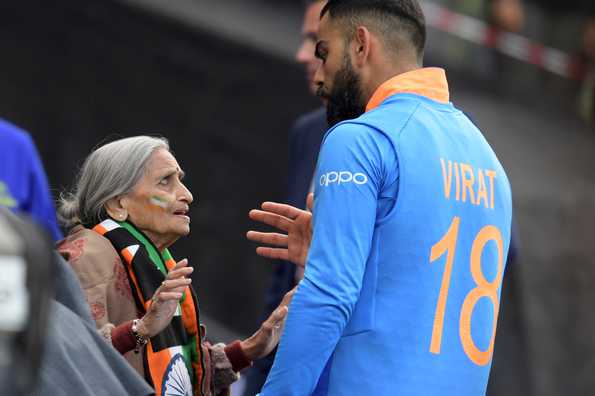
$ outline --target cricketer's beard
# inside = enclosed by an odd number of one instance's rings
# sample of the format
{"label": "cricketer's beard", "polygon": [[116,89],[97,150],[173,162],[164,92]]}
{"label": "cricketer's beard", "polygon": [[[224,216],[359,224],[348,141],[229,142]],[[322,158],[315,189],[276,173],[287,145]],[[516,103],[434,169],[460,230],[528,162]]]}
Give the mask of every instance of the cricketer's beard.
{"label": "cricketer's beard", "polygon": [[360,86],[360,78],[353,70],[350,59],[347,53],[344,55],[342,68],[337,73],[333,81],[333,86],[329,95],[321,94],[327,101],[327,122],[330,129],[339,122],[350,119],[355,119],[365,112],[366,104],[364,101],[362,92]]}

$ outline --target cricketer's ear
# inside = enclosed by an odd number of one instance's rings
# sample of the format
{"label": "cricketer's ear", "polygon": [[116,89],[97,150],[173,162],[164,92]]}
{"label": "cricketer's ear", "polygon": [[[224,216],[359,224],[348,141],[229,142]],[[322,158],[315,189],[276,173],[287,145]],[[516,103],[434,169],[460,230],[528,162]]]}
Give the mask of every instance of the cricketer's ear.
{"label": "cricketer's ear", "polygon": [[372,36],[370,32],[366,26],[360,25],[356,29],[354,38],[351,43],[351,49],[353,57],[354,65],[358,67],[362,67],[368,60],[370,54],[370,50],[372,43]]}

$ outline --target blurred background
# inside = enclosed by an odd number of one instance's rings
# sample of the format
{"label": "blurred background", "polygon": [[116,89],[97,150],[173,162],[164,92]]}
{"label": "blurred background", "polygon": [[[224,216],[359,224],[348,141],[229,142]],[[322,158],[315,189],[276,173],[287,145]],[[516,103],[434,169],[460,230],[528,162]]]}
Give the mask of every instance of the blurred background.
{"label": "blurred background", "polygon": [[[187,173],[188,186],[198,199],[192,210],[192,234],[174,245],[175,257],[188,257],[197,270],[194,279],[211,339],[224,341],[251,334],[259,324],[274,263],[257,257],[244,235],[253,225],[246,214],[265,200],[284,200],[287,165],[287,132],[297,116],[321,105],[308,91],[303,68],[293,60],[299,44],[303,4],[300,0],[59,0],[0,2],[0,116],[30,132],[40,151],[54,196],[71,185],[82,161],[97,144],[118,137],[142,134],[159,134],[169,138],[176,157]],[[451,85],[451,100],[478,124],[506,167],[512,184],[518,240],[517,256],[509,265],[503,287],[495,355],[488,395],[595,395],[595,227],[595,1],[523,0],[423,0],[429,31],[426,65],[446,67]]]}

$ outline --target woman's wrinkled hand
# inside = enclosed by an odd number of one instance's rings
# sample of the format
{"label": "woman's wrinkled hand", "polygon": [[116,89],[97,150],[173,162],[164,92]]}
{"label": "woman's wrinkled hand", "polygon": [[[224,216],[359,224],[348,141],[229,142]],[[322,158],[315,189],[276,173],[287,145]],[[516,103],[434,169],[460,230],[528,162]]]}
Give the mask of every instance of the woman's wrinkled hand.
{"label": "woman's wrinkled hand", "polygon": [[247,234],[247,238],[252,241],[264,244],[276,246],[276,248],[259,246],[256,250],[257,254],[267,258],[284,260],[292,262],[298,266],[305,267],[306,260],[312,237],[312,212],[313,194],[308,194],[307,204],[310,211],[302,210],[289,205],[270,202],[266,202],[261,205],[262,210],[250,210],[249,217],[253,220],[267,224],[287,233],[287,234],[250,231]]}
{"label": "woman's wrinkled hand", "polygon": [[193,272],[193,268],[188,266],[188,259],[183,259],[177,263],[167,275],[165,280],[152,297],[152,301],[146,314],[139,320],[138,327],[138,332],[142,335],[149,338],[159,334],[163,329],[169,325],[176,311],[179,302],[187,286],[191,285],[191,279],[187,278]]}
{"label": "woman's wrinkled hand", "polygon": [[288,306],[296,290],[297,286],[286,294],[280,304],[270,316],[262,324],[259,330],[247,339],[241,342],[241,346],[246,356],[251,360],[255,360],[268,355],[277,345],[283,332],[285,322],[288,312]]}

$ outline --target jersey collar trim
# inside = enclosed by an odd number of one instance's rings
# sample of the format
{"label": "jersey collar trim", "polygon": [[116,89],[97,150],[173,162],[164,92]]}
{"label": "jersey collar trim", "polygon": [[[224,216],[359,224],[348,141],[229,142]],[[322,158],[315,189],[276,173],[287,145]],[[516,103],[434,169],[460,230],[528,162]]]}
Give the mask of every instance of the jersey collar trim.
{"label": "jersey collar trim", "polygon": [[379,106],[388,97],[398,93],[410,93],[417,94],[442,103],[449,103],[449,90],[444,69],[438,68],[421,68],[419,69],[404,73],[391,78],[379,86],[372,96],[366,107],[367,112]]}

